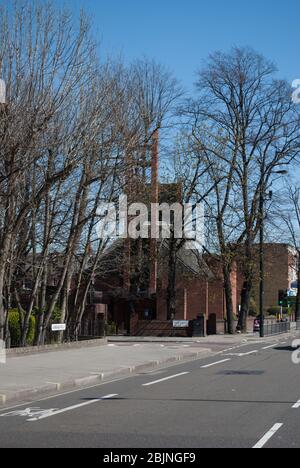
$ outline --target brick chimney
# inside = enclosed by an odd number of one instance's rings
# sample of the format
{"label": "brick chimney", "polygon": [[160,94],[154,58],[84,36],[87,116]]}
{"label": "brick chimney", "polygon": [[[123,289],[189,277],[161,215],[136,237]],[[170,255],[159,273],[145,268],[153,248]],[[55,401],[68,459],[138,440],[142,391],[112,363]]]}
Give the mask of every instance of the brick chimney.
{"label": "brick chimney", "polygon": [[[152,141],[151,158],[151,203],[158,204],[159,202],[159,187],[158,183],[159,161],[159,132],[160,131],[156,130],[153,135]],[[150,246],[150,272],[149,295],[156,294],[157,290],[158,261],[157,258],[157,239],[153,238],[153,235],[151,235]],[[157,218],[156,210],[153,210],[154,214],[152,212],[151,222],[154,227],[159,221]]]}

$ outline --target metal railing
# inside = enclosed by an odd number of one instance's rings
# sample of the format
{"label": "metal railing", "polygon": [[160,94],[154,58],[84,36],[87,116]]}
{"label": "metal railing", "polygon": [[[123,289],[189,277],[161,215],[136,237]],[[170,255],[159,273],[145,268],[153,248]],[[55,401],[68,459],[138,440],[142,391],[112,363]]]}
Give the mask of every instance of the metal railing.
{"label": "metal railing", "polygon": [[289,321],[281,322],[272,322],[266,321],[264,325],[264,328],[265,336],[270,336],[283,334],[288,333],[291,329],[291,324]]}
{"label": "metal railing", "polygon": [[[78,340],[81,341],[105,337],[105,322],[100,320],[85,320],[83,319],[80,324],[76,332],[77,323],[72,321],[67,324],[67,328],[64,334],[64,341],[74,341]],[[59,334],[52,331],[50,325],[46,337],[46,344],[52,344],[56,343],[59,337]]]}

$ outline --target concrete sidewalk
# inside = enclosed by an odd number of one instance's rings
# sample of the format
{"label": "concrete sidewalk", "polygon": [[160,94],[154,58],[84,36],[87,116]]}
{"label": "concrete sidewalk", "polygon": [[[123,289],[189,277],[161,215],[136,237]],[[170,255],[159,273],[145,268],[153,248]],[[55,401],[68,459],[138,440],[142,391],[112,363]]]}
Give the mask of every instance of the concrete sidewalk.
{"label": "concrete sidewalk", "polygon": [[186,337],[188,338],[180,337],[141,337],[119,336],[108,336],[107,339],[108,343],[157,343],[198,344],[203,344],[208,342],[218,344],[231,344],[241,343],[249,340],[252,338],[257,339],[259,334],[249,333],[246,335],[216,335],[206,336],[205,338],[197,337]]}
{"label": "concrete sidewalk", "polygon": [[78,349],[60,350],[39,354],[9,357],[6,364],[0,364],[0,405],[27,400],[77,388],[95,385],[107,381],[160,367],[169,363],[195,359],[202,355],[209,354],[212,350],[204,348],[193,349],[182,347],[163,346],[156,344],[146,344],[134,346],[118,345],[97,346]]}
{"label": "concrete sidewalk", "polygon": [[103,382],[144,372],[154,370],[172,363],[197,359],[215,354],[229,347],[251,344],[258,338],[253,335],[247,336],[237,335],[239,336],[213,336],[188,342],[171,342],[161,339],[159,343],[136,343],[132,340],[126,342],[124,338],[120,342],[106,345],[92,346],[70,349],[54,350],[42,353],[8,357],[6,364],[0,364],[0,405],[6,405],[13,402],[19,402],[32,400],[57,393],[83,387],[93,386]]}

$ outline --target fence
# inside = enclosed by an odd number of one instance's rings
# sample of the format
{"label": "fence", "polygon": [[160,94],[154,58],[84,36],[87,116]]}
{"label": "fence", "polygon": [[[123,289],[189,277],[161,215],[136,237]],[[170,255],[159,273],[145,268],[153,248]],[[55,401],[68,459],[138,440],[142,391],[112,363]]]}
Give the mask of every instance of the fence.
{"label": "fence", "polygon": [[[77,330],[76,331],[77,326],[76,322],[70,322],[68,323],[66,332],[64,332],[64,341],[73,341],[78,339],[79,341],[92,340],[90,339],[103,338],[105,335],[105,323],[103,320],[99,320],[82,320]],[[59,337],[60,333],[56,333],[52,331],[50,326],[48,330],[46,340],[46,344],[51,344],[56,343]]]}
{"label": "fence", "polygon": [[174,328],[172,321],[138,321],[133,331],[133,335],[137,337],[186,337],[190,336],[190,328],[182,328],[180,329]]}
{"label": "fence", "polygon": [[265,336],[270,336],[283,334],[288,333],[291,329],[291,324],[289,321],[283,322],[275,322],[265,321],[264,328]]}

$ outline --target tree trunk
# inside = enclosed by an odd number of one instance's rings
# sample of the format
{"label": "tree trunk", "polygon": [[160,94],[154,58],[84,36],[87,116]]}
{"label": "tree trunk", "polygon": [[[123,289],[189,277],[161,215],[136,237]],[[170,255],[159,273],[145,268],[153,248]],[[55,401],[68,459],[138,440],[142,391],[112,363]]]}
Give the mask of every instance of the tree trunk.
{"label": "tree trunk", "polygon": [[231,335],[235,334],[234,333],[234,328],[233,317],[234,313],[233,308],[232,293],[231,272],[230,268],[228,266],[224,266],[223,271],[224,278],[225,296],[226,309],[227,329],[227,333]]}
{"label": "tree trunk", "polygon": [[297,272],[298,290],[296,300],[296,309],[295,314],[297,323],[299,320],[300,322],[300,251],[298,251],[297,268]]}
{"label": "tree trunk", "polygon": [[[70,265],[65,282],[65,285],[63,291],[63,297],[61,311],[60,324],[64,324],[67,322],[69,310],[69,297],[74,269],[73,270],[73,265]],[[60,332],[58,338],[58,342],[62,344],[64,336],[65,332]]]}
{"label": "tree trunk", "polygon": [[39,271],[36,277],[34,287],[31,296],[31,298],[29,306],[25,314],[23,323],[22,327],[21,344],[22,347],[25,347],[27,343],[27,337],[29,329],[30,320],[38,294],[38,290],[40,285],[40,281],[43,273],[44,265],[44,259],[42,263],[39,268]]}
{"label": "tree trunk", "polygon": [[239,331],[245,334],[247,333],[247,321],[249,312],[251,295],[252,289],[253,283],[252,285],[252,280],[248,280],[244,282],[243,289],[241,295],[241,309],[238,322],[237,331]]}

